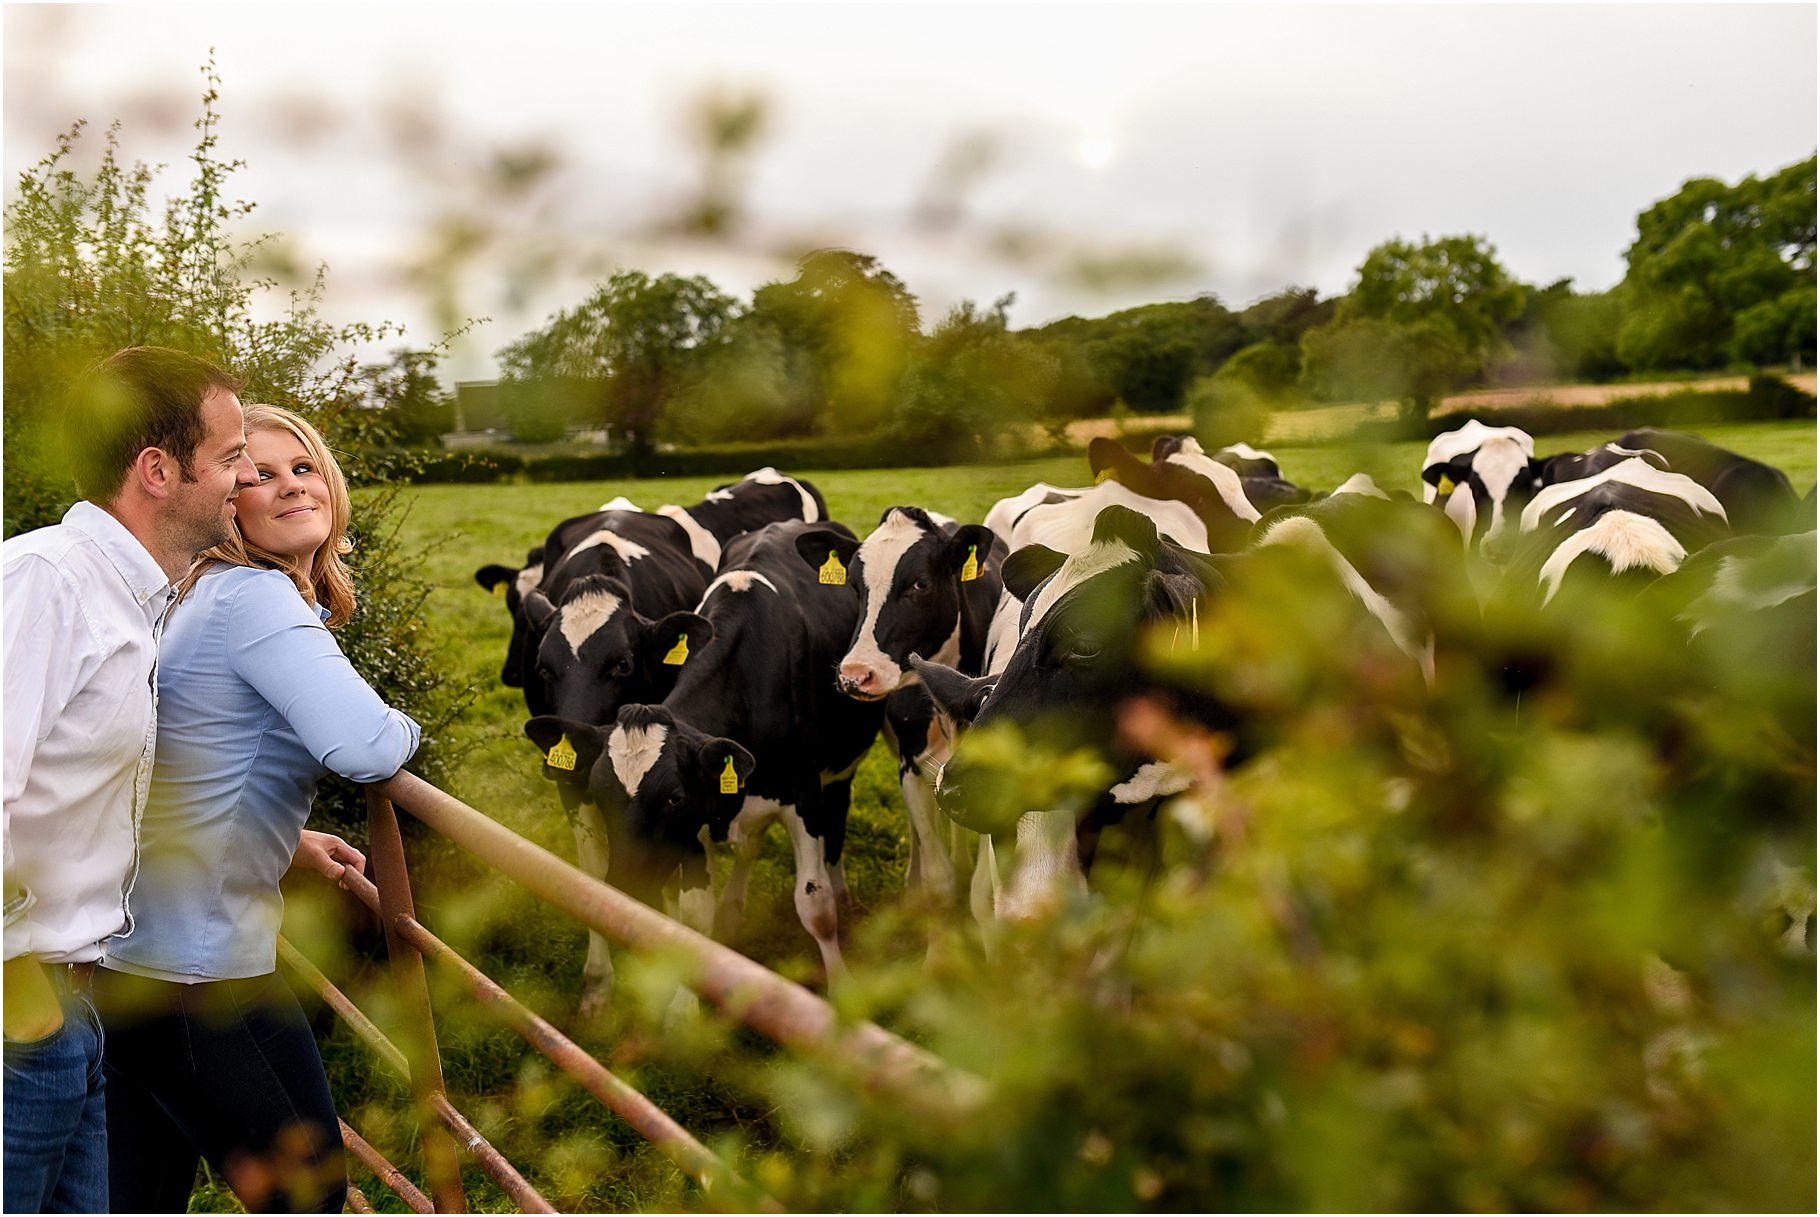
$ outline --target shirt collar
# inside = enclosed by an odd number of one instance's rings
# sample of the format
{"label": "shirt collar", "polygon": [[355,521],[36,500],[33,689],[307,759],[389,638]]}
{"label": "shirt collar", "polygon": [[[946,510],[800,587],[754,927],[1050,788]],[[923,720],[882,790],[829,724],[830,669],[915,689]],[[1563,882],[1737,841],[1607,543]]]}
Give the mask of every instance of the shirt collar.
{"label": "shirt collar", "polygon": [[[114,516],[102,508],[86,500],[79,500],[66,513],[62,521],[89,535],[117,570],[139,604],[146,607],[171,589],[171,582],[144,545]],[[155,607],[162,608],[162,601],[158,600]]]}

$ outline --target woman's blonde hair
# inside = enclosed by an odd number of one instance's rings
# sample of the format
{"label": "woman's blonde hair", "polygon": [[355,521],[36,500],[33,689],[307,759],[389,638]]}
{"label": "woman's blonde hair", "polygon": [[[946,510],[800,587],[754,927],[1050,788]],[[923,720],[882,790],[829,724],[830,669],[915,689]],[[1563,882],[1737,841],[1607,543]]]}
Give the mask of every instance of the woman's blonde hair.
{"label": "woman's blonde hair", "polygon": [[180,600],[210,565],[215,563],[280,570],[289,576],[307,602],[328,608],[327,626],[334,629],[351,619],[357,599],[351,574],[342,558],[354,548],[346,533],[352,507],[344,476],[317,429],[291,410],[268,404],[252,404],[244,408],[246,432],[280,431],[289,433],[302,444],[328,488],[331,527],[325,542],[318,548],[308,571],[302,570],[294,560],[265,550],[245,540],[237,521],[230,539],[201,553],[180,587]]}

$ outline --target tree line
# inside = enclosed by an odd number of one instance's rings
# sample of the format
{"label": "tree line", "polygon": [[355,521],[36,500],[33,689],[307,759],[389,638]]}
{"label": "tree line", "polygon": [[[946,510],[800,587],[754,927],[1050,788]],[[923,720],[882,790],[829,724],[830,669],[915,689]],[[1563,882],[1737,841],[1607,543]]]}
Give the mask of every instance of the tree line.
{"label": "tree line", "polygon": [[[1700,177],[1639,213],[1623,281],[1605,292],[1579,293],[1568,278],[1537,287],[1515,279],[1483,235],[1389,240],[1368,251],[1347,294],[1323,300],[1315,290],[1292,286],[1236,311],[1211,294],[1016,330],[1007,323],[1010,295],[986,307],[965,301],[925,328],[919,302],[902,281],[873,256],[844,249],[818,249],[799,260],[793,277],[764,285],[742,303],[704,277],[622,270],[500,351],[502,413],[521,441],[555,440],[572,426],[610,427],[629,447],[886,433],[909,443],[978,451],[1007,430],[1126,411],[1138,414],[1190,412],[1215,432],[1252,430],[1260,412],[1308,402],[1396,399],[1414,421],[1442,396],[1468,387],[1612,380],[1635,374],[1812,365],[1815,357],[1815,158],[1733,184]],[[405,438],[426,439],[453,426],[453,402],[437,388],[429,353],[405,351],[364,371],[374,403],[388,403]]]}

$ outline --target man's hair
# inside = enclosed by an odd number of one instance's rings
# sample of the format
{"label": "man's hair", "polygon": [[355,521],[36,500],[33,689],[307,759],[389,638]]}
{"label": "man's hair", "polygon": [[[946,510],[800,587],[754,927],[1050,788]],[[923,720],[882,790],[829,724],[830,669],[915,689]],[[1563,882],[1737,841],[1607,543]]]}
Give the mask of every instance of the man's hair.
{"label": "man's hair", "polygon": [[205,433],[200,404],[212,388],[236,394],[244,382],[217,365],[183,352],[159,346],[127,347],[93,365],[77,382],[69,395],[63,421],[72,470],[80,493],[90,500],[106,502],[117,493],[140,451],[152,446],[175,457],[184,480],[194,480],[193,457]]}

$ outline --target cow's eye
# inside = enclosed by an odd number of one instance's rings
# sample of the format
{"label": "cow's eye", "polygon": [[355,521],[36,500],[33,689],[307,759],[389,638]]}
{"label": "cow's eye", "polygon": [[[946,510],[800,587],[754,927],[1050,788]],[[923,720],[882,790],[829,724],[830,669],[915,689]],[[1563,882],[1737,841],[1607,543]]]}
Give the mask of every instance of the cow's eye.
{"label": "cow's eye", "polygon": [[612,666],[612,674],[622,678],[631,674],[634,667],[631,657],[622,657]]}
{"label": "cow's eye", "polygon": [[1062,649],[1064,659],[1073,662],[1085,663],[1094,661],[1100,656],[1102,649],[1097,640],[1083,636],[1077,636],[1066,641]]}
{"label": "cow's eye", "polygon": [[686,793],[681,790],[676,790],[669,795],[666,801],[666,808],[673,810],[678,809],[682,807],[686,800]]}
{"label": "cow's eye", "polygon": [[930,590],[931,584],[927,578],[918,578],[911,586],[912,591],[918,593],[925,593]]}

